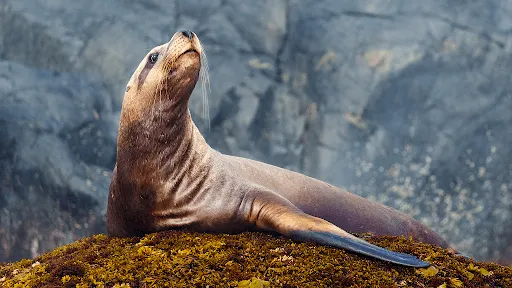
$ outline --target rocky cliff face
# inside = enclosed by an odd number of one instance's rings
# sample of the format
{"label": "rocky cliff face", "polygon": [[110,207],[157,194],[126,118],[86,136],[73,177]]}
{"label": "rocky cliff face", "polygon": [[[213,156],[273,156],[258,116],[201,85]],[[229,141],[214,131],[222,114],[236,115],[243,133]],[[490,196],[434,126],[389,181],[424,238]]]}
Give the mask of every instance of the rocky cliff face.
{"label": "rocky cliff face", "polygon": [[109,178],[115,159],[115,144],[120,106],[125,85],[136,66],[150,48],[167,41],[176,30],[187,28],[196,32],[206,48],[210,69],[210,130],[204,114],[198,88],[190,101],[193,117],[211,145],[222,152],[256,159],[308,174],[396,208],[426,223],[464,252],[481,260],[501,258],[512,248],[512,147],[512,85],[510,79],[511,55],[512,4],[483,1],[428,1],[424,3],[363,1],[206,1],[107,1],[95,0],[72,3],[56,0],[0,0],[0,261],[34,256],[53,247],[96,232],[104,232],[104,216]]}

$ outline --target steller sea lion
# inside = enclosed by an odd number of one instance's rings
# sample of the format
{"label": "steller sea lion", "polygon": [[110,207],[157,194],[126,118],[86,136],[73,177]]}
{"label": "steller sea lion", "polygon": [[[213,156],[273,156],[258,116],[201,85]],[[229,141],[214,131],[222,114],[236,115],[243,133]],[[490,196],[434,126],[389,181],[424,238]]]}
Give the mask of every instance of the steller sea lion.
{"label": "steller sea lion", "polygon": [[412,236],[413,239],[449,248],[449,244],[431,230],[419,222],[390,208],[344,191],[326,183],[304,175],[260,162],[222,154],[209,146],[193,122],[189,110],[189,98],[198,80],[204,58],[204,51],[197,36],[191,31],[176,32],[169,42],[152,49],[139,65],[128,83],[122,106],[117,147],[117,161],[112,176],[108,200],[107,227],[109,235],[121,237],[138,236],[157,231],[182,228],[205,232],[236,233],[248,230],[273,231],[299,241],[309,241],[341,248],[398,264],[416,267],[425,267],[430,264],[410,255],[390,251],[371,244],[348,233],[370,232],[379,235],[383,234]]}

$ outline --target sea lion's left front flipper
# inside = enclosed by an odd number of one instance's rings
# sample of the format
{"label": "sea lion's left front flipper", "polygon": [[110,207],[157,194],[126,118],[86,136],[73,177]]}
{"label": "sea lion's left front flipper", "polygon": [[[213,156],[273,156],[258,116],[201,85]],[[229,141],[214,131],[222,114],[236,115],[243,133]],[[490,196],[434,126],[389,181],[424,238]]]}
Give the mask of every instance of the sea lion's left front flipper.
{"label": "sea lion's left front flipper", "polygon": [[247,219],[259,228],[268,231],[275,231],[297,241],[307,242],[309,241],[321,244],[349,250],[358,253],[405,266],[418,267],[427,267],[431,265],[427,262],[423,261],[412,255],[391,251],[369,243],[348,233],[342,229],[327,221],[307,214],[296,207],[286,199],[272,193],[273,192],[260,194],[250,200],[251,204],[247,215]]}

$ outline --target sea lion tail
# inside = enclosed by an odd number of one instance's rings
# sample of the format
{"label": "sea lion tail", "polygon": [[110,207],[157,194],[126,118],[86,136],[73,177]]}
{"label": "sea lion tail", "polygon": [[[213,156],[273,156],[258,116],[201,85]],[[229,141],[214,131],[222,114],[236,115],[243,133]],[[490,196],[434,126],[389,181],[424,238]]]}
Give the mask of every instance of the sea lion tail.
{"label": "sea lion tail", "polygon": [[309,215],[305,213],[292,204],[286,199],[282,198],[274,194],[268,193],[261,197],[255,197],[251,202],[250,208],[247,215],[247,220],[262,230],[273,231],[277,232],[294,240],[304,242],[310,241],[323,245],[331,246],[344,249],[386,261],[406,266],[415,267],[427,267],[431,264],[421,260],[415,256],[403,253],[395,252],[376,246],[356,237],[331,223],[323,219]]}

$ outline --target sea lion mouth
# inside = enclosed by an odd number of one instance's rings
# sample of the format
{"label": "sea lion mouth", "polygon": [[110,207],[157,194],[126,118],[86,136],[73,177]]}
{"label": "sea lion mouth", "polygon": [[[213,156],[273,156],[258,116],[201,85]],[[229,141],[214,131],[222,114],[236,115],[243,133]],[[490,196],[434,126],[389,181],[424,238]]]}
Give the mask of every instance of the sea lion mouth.
{"label": "sea lion mouth", "polygon": [[194,52],[198,54],[200,54],[194,49],[190,49],[186,50],[183,54],[182,52],[182,55],[189,53]]}
{"label": "sea lion mouth", "polygon": [[189,54],[194,53],[198,55],[200,55],[200,54],[196,49],[192,48],[190,49],[189,49],[183,52],[178,58],[180,58],[185,55]]}

